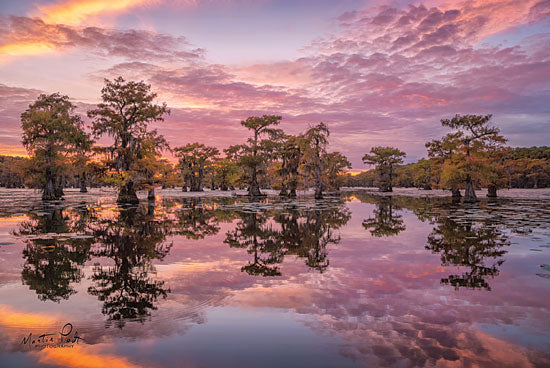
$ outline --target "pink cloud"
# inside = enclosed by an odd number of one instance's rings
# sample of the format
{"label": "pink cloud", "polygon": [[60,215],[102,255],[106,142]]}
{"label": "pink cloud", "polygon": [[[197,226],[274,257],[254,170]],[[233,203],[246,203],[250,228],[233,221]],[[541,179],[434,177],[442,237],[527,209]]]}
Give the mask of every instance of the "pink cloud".
{"label": "pink cloud", "polygon": [[192,47],[184,37],[178,37],[141,30],[122,30],[93,27],[81,27],[58,24],[49,24],[38,18],[34,18],[10,16],[0,16],[0,35],[2,39],[0,43],[0,50],[4,50],[6,54],[19,55],[18,50],[28,51],[26,47],[30,45],[39,53],[43,50],[42,45],[47,49],[66,50],[78,47],[92,52],[99,56],[110,57],[121,57],[129,59],[147,60],[182,61],[203,57],[204,50]]}

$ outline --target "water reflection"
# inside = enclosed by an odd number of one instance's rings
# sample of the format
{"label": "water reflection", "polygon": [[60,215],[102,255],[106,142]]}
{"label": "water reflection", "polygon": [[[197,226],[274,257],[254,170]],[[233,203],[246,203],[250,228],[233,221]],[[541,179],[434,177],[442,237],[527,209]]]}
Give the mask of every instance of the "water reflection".
{"label": "water reflection", "polygon": [[217,234],[220,229],[219,224],[221,215],[221,211],[217,211],[214,203],[203,203],[200,198],[185,198],[181,200],[181,210],[177,212],[177,221],[175,225],[176,229],[176,234],[185,236],[188,239],[203,239],[208,236]]}
{"label": "water reflection", "polygon": [[13,234],[25,237],[26,246],[22,254],[25,261],[21,275],[23,283],[36,292],[40,300],[58,302],[63,299],[68,299],[70,295],[75,294],[74,285],[80,282],[83,276],[81,267],[90,257],[90,247],[93,241],[92,237],[78,235],[91,218],[91,211],[85,207],[78,209],[71,215],[58,208],[49,208],[45,207],[42,211],[31,213],[28,220],[21,223],[18,230]]}
{"label": "water reflection", "polygon": [[398,234],[406,229],[402,216],[394,212],[401,209],[395,207],[394,200],[390,197],[380,197],[375,200],[377,207],[373,212],[373,217],[364,220],[362,225],[366,229],[368,229],[373,236],[380,237],[389,236]]}
{"label": "water reflection", "polygon": [[[168,236],[183,236],[188,239],[198,240],[215,235],[220,231],[220,223],[237,220],[232,229],[226,232],[224,242],[232,248],[241,248],[251,255],[251,260],[240,269],[250,275],[269,277],[282,276],[280,266],[288,254],[302,258],[307,266],[320,272],[326,271],[330,264],[327,246],[341,242],[338,230],[350,220],[351,213],[342,200],[326,205],[302,206],[298,203],[288,203],[275,206],[264,203],[248,203],[242,200],[208,200],[197,198],[163,199],[160,213],[155,212],[155,202],[149,202],[138,207],[112,209],[110,216],[85,205],[70,209],[44,208],[29,215],[30,219],[21,223],[14,235],[25,237],[26,247],[23,252],[25,263],[22,272],[22,281],[36,292],[41,300],[60,301],[75,293],[73,286],[83,278],[82,265],[91,258],[97,263],[90,278],[93,283],[87,291],[103,302],[103,313],[123,327],[125,319],[143,320],[155,307],[158,298],[166,298],[170,289],[152,276],[155,272],[153,261],[160,261],[169,253],[172,244],[166,241]],[[441,254],[441,266],[459,266],[467,270],[460,274],[451,274],[441,279],[442,283],[456,287],[491,289],[488,280],[498,275],[510,242],[501,229],[497,221],[484,218],[476,220],[459,212],[464,209],[441,200],[401,197],[380,197],[361,192],[352,194],[362,202],[375,204],[371,216],[363,220],[362,225],[374,237],[392,237],[406,230],[402,213],[404,208],[415,214],[419,220],[433,223],[433,229],[427,238],[425,249],[435,254]],[[103,265],[96,262],[106,260],[113,265]],[[520,231],[530,231],[523,226]]]}
{"label": "water reflection", "polygon": [[503,222],[501,217],[482,213],[488,208],[478,208],[478,217],[472,216],[468,208],[464,214],[464,207],[459,206],[445,199],[398,197],[384,197],[369,195],[363,192],[354,195],[363,202],[376,204],[372,217],[364,220],[362,225],[375,237],[384,237],[396,235],[406,229],[402,216],[394,212],[405,208],[414,213],[420,221],[429,221],[433,226],[433,230],[427,237],[425,249],[441,256],[441,266],[458,266],[467,270],[459,274],[451,274],[441,279],[442,284],[450,285],[457,289],[462,287],[467,288],[491,290],[488,280],[497,276],[510,242],[502,230]]}
{"label": "water reflection", "polygon": [[322,273],[329,265],[328,252],[327,248],[329,244],[338,244],[341,236],[334,231],[347,224],[351,216],[349,210],[342,203],[336,206],[325,208],[300,209],[295,206],[289,206],[283,209],[261,213],[253,211],[238,212],[240,219],[233,230],[227,232],[225,241],[230,247],[246,249],[248,253],[253,255],[253,260],[241,268],[250,275],[273,276],[281,276],[278,264],[282,263],[286,255],[295,255],[301,258],[305,258],[305,265]]}
{"label": "water reflection", "polygon": [[438,217],[435,222],[435,227],[427,239],[428,244],[425,248],[433,253],[438,253],[441,257],[441,265],[446,266],[462,266],[468,269],[464,273],[450,275],[442,279],[441,283],[452,285],[457,289],[461,287],[472,288],[480,288],[491,290],[488,279],[493,278],[499,274],[499,267],[505,262],[503,257],[507,252],[506,247],[510,245],[508,238],[493,224],[486,222],[458,221],[450,217]]}
{"label": "water reflection", "polygon": [[[257,351],[275,351],[281,357],[278,366],[304,365],[305,360],[294,359],[282,345],[268,345],[277,340],[293,344],[273,331],[291,320],[336,344],[334,366],[358,365],[379,366],[491,366],[493,362],[511,362],[515,366],[544,365],[550,363],[540,352],[550,345],[546,334],[550,315],[544,295],[548,288],[548,262],[526,263],[534,258],[517,244],[519,236],[543,247],[549,235],[548,208],[529,202],[495,201],[468,206],[456,205],[445,199],[376,196],[360,192],[322,201],[310,199],[283,202],[269,198],[252,204],[246,199],[169,198],[131,208],[121,208],[110,203],[63,208],[35,208],[13,233],[25,241],[15,258],[23,256],[24,267],[15,271],[25,284],[17,292],[41,298],[19,317],[52,313],[83,305],[97,313],[91,317],[74,312],[75,322],[82,323],[97,353],[105,341],[113,344],[101,353],[119,352],[148,366],[159,365],[219,366],[219,361],[207,365],[203,360],[182,360],[206,350],[209,357],[221,352],[223,345],[237,356],[247,356],[247,346],[255,346]],[[4,320],[13,320],[17,306],[3,309],[0,304],[0,329],[5,330]],[[157,349],[167,356],[153,362],[140,353]],[[264,330],[248,320],[256,313],[268,328]],[[303,348],[305,356],[320,350],[320,344]],[[105,334],[101,314],[108,326],[119,326]],[[249,327],[255,337],[245,340]]]}
{"label": "water reflection", "polygon": [[107,266],[101,265],[94,266],[91,278],[93,285],[88,288],[88,292],[103,302],[102,312],[108,317],[108,321],[117,321],[117,327],[123,327],[126,319],[133,319],[142,321],[156,308],[155,304],[159,297],[166,298],[171,289],[165,287],[165,282],[154,279],[155,269],[152,260],[161,260],[169,253],[172,243],[165,242],[172,229],[171,220],[161,217],[154,217],[154,204],[149,204],[146,209],[142,206],[137,208],[119,208],[117,218],[99,218],[89,226],[97,243],[91,252],[92,256],[98,259],[106,258],[115,264]]}

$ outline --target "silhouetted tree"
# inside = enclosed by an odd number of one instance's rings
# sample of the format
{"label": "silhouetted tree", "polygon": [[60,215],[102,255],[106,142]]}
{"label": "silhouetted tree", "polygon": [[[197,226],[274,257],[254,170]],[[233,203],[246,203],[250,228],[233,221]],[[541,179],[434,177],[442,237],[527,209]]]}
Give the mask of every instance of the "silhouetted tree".
{"label": "silhouetted tree", "polygon": [[247,140],[247,144],[242,145],[232,146],[232,156],[236,158],[239,165],[247,170],[248,174],[248,192],[249,196],[256,197],[262,196],[258,181],[258,177],[262,166],[268,158],[272,144],[272,140],[281,135],[282,131],[272,127],[279,124],[282,117],[273,115],[264,115],[261,117],[250,117],[243,121],[241,121],[241,125],[249,129],[254,135]]}
{"label": "silhouetted tree", "polygon": [[23,137],[22,142],[30,156],[29,170],[35,176],[37,184],[43,189],[42,200],[53,200],[60,199],[63,195],[63,177],[69,170],[69,157],[79,152],[90,150],[91,142],[88,134],[84,130],[83,123],[79,115],[73,114],[76,106],[71,103],[68,96],[63,96],[58,93],[49,95],[41,94],[35,102],[31,104],[27,110],[21,114]]}
{"label": "silhouetted tree", "polygon": [[281,187],[280,196],[288,196],[294,199],[297,195],[296,190],[297,190],[299,179],[299,169],[302,158],[302,154],[300,141],[301,137],[290,135],[284,135],[279,151],[279,155],[281,160],[281,166],[278,172],[281,178]]}
{"label": "silhouetted tree", "polygon": [[147,128],[150,123],[164,120],[163,115],[170,112],[165,103],[161,105],[154,104],[153,100],[157,97],[156,93],[151,92],[151,86],[143,82],[125,81],[121,76],[112,81],[105,79],[105,86],[102,90],[102,101],[97,108],[89,111],[88,116],[93,119],[93,132],[96,137],[106,134],[113,139],[113,143],[104,149],[110,158],[109,166],[120,174],[117,183],[120,188],[118,199],[118,203],[138,203],[135,185],[140,174],[136,162],[152,152],[156,153],[163,145],[150,145],[150,141],[167,142],[154,130],[148,132]]}
{"label": "silhouetted tree", "polygon": [[203,191],[203,182],[206,172],[211,169],[214,164],[219,153],[218,149],[214,147],[209,147],[199,143],[192,143],[184,146],[175,148],[176,156],[180,161],[180,168],[184,182],[182,188],[183,191],[187,191],[187,186],[192,192]]}
{"label": "silhouetted tree", "polygon": [[322,157],[326,154],[326,150],[328,143],[328,138],[330,133],[328,127],[323,122],[311,127],[303,134],[301,142],[302,142],[302,148],[305,164],[314,172],[315,188],[315,199],[322,199],[323,195],[324,185],[322,177],[324,168],[324,164]]}
{"label": "silhouetted tree", "polygon": [[341,174],[343,173],[345,169],[351,169],[351,164],[345,156],[339,152],[332,152],[330,153],[326,153],[323,157],[323,165],[326,169],[327,182],[329,187],[333,190],[339,191],[343,177]]}
{"label": "silhouetted tree", "polygon": [[371,148],[370,153],[363,156],[363,162],[367,164],[375,165],[377,173],[379,176],[379,189],[383,192],[392,192],[393,188],[392,183],[394,166],[402,163],[405,153],[396,148],[379,146]]}
{"label": "silhouetted tree", "polygon": [[483,178],[483,176],[490,177],[489,182],[491,189],[490,196],[496,196],[496,187],[497,181],[490,172],[495,173],[496,162],[494,159],[498,160],[496,152],[502,149],[506,139],[499,134],[499,129],[495,127],[489,127],[488,125],[493,115],[457,115],[450,119],[442,119],[441,124],[455,131],[443,138],[443,141],[449,141],[453,143],[454,147],[453,154],[444,161],[444,173],[451,178],[450,181],[457,181],[463,178],[465,185],[465,189],[464,202],[476,202],[477,198],[475,193],[474,182]]}

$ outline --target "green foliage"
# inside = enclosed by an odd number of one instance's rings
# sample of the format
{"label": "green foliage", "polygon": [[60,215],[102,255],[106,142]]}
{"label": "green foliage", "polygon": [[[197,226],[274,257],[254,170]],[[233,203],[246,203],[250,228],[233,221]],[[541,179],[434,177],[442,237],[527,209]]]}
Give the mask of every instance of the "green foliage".
{"label": "green foliage", "polygon": [[21,114],[21,120],[23,133],[22,142],[30,156],[29,174],[34,178],[34,182],[43,189],[43,199],[59,199],[62,195],[63,176],[68,174],[72,158],[83,152],[90,149],[92,142],[89,136],[84,130],[83,123],[79,115],[74,114],[75,106],[69,101],[69,97],[55,93],[50,95],[41,94],[34,103],[30,104],[26,111]]}
{"label": "green foliage", "polygon": [[209,147],[196,142],[180,147],[175,148],[176,156],[180,161],[180,168],[183,180],[184,180],[183,187],[184,191],[189,186],[191,191],[203,191],[203,180],[207,171],[209,172],[214,170],[214,166],[220,151],[214,147]]}
{"label": "green foliage", "polygon": [[143,82],[125,81],[121,76],[112,81],[105,79],[105,86],[102,90],[102,103],[98,104],[97,108],[89,111],[88,116],[93,119],[92,129],[95,136],[99,137],[105,134],[113,139],[112,144],[104,149],[110,167],[119,173],[124,172],[119,195],[119,201],[137,202],[135,189],[146,184],[151,185],[151,179],[152,175],[158,168],[154,162],[156,157],[164,150],[169,148],[165,139],[155,130],[148,131],[148,127],[150,123],[164,120],[163,116],[170,112],[165,103],[159,105],[152,103],[158,94],[151,92],[151,86]]}
{"label": "green foliage", "polygon": [[485,181],[493,190],[496,197],[496,187],[503,182],[499,179],[503,174],[499,158],[499,152],[503,150],[506,139],[500,135],[499,128],[488,126],[493,115],[457,115],[450,119],[441,119],[441,125],[452,128],[453,132],[448,134],[440,140],[435,140],[426,144],[429,156],[439,164],[440,170],[441,185],[452,189],[456,191],[459,186],[464,185],[466,189],[465,201],[477,201],[473,185]]}
{"label": "green foliage", "polygon": [[315,198],[319,199],[323,198],[323,191],[325,186],[322,178],[325,167],[322,158],[327,153],[328,139],[330,133],[327,125],[322,122],[311,127],[302,135],[301,144],[301,148],[303,155],[304,168],[308,176],[313,173],[315,185]]}
{"label": "green foliage", "polygon": [[398,149],[391,147],[378,146],[371,148],[370,153],[363,156],[363,162],[371,165],[375,165],[377,173],[379,177],[378,186],[380,191],[391,192],[393,187],[392,183],[394,166],[403,163],[403,158],[406,154]]}
{"label": "green foliage", "polygon": [[0,156],[0,186],[8,188],[22,188],[25,183],[25,167],[30,166],[26,164],[30,160],[22,157]]}
{"label": "green foliage", "polygon": [[252,133],[245,143],[231,146],[224,150],[225,157],[219,158],[219,149],[196,142],[175,149],[180,165],[174,166],[160,155],[171,148],[165,138],[154,129],[149,129],[150,123],[162,121],[169,110],[165,103],[158,105],[153,102],[157,96],[146,83],[129,81],[119,77],[114,80],[105,80],[101,103],[88,112],[95,137],[106,135],[113,139],[107,147],[95,147],[68,97],[58,94],[42,95],[22,113],[23,143],[30,155],[30,159],[0,158],[0,184],[10,187],[30,186],[43,188],[43,199],[58,199],[63,195],[63,186],[80,184],[82,191],[86,191],[86,185],[113,185],[120,188],[119,201],[137,202],[136,190],[148,188],[150,197],[154,198],[154,187],[172,187],[183,182],[183,190],[201,191],[206,179],[212,189],[248,186],[250,196],[261,196],[260,188],[279,188],[281,195],[294,197],[299,186],[309,187],[313,180],[316,198],[322,198],[324,190],[337,190],[342,186],[378,186],[381,191],[391,191],[394,185],[427,189],[445,188],[460,196],[459,188],[466,188],[466,197],[475,198],[474,187],[487,186],[491,196],[501,187],[545,187],[550,185],[550,147],[507,148],[498,128],[490,126],[492,115],[457,115],[449,119],[442,119],[440,124],[453,130],[443,137],[426,143],[429,159],[422,159],[415,163],[403,165],[404,152],[392,147],[374,146],[363,158],[363,162],[376,167],[358,175],[344,174],[352,165],[341,152],[328,152],[330,130],[324,122],[311,126],[301,135],[288,135],[276,127],[282,118],[276,115],[251,116],[240,123]]}
{"label": "green foliage", "polygon": [[279,124],[282,117],[274,115],[264,115],[260,117],[250,117],[240,123],[252,132],[252,136],[247,140],[247,144],[232,146],[229,150],[239,166],[247,171],[248,178],[248,191],[250,196],[261,196],[258,180],[258,175],[265,173],[270,159],[270,155],[275,151],[276,146],[273,142],[283,134],[282,130],[273,128],[275,126]]}
{"label": "green foliage", "polygon": [[322,157],[323,161],[323,165],[326,169],[326,180],[330,189],[335,190],[339,190],[340,186],[342,186],[344,182],[344,178],[342,175],[345,169],[351,169],[351,164],[345,156],[339,152],[330,152],[332,153],[327,153]]}

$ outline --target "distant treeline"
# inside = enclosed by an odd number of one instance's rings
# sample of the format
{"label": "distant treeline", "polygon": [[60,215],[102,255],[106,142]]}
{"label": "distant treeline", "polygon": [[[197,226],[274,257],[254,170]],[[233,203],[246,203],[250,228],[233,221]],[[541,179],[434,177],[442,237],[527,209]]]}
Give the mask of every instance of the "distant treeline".
{"label": "distant treeline", "polygon": [[[511,188],[546,188],[550,187],[550,147],[546,146],[537,147],[524,147],[508,148],[503,161],[505,182],[504,187]],[[430,159],[422,159],[417,162],[403,165],[396,166],[393,185],[399,187],[415,187],[425,189],[448,189],[441,185],[441,180],[439,172],[435,167],[439,164]],[[346,178],[342,186],[353,187],[375,187],[378,180],[376,170],[369,170],[354,175],[350,173],[346,173]],[[481,188],[481,182],[477,182],[476,187]]]}

